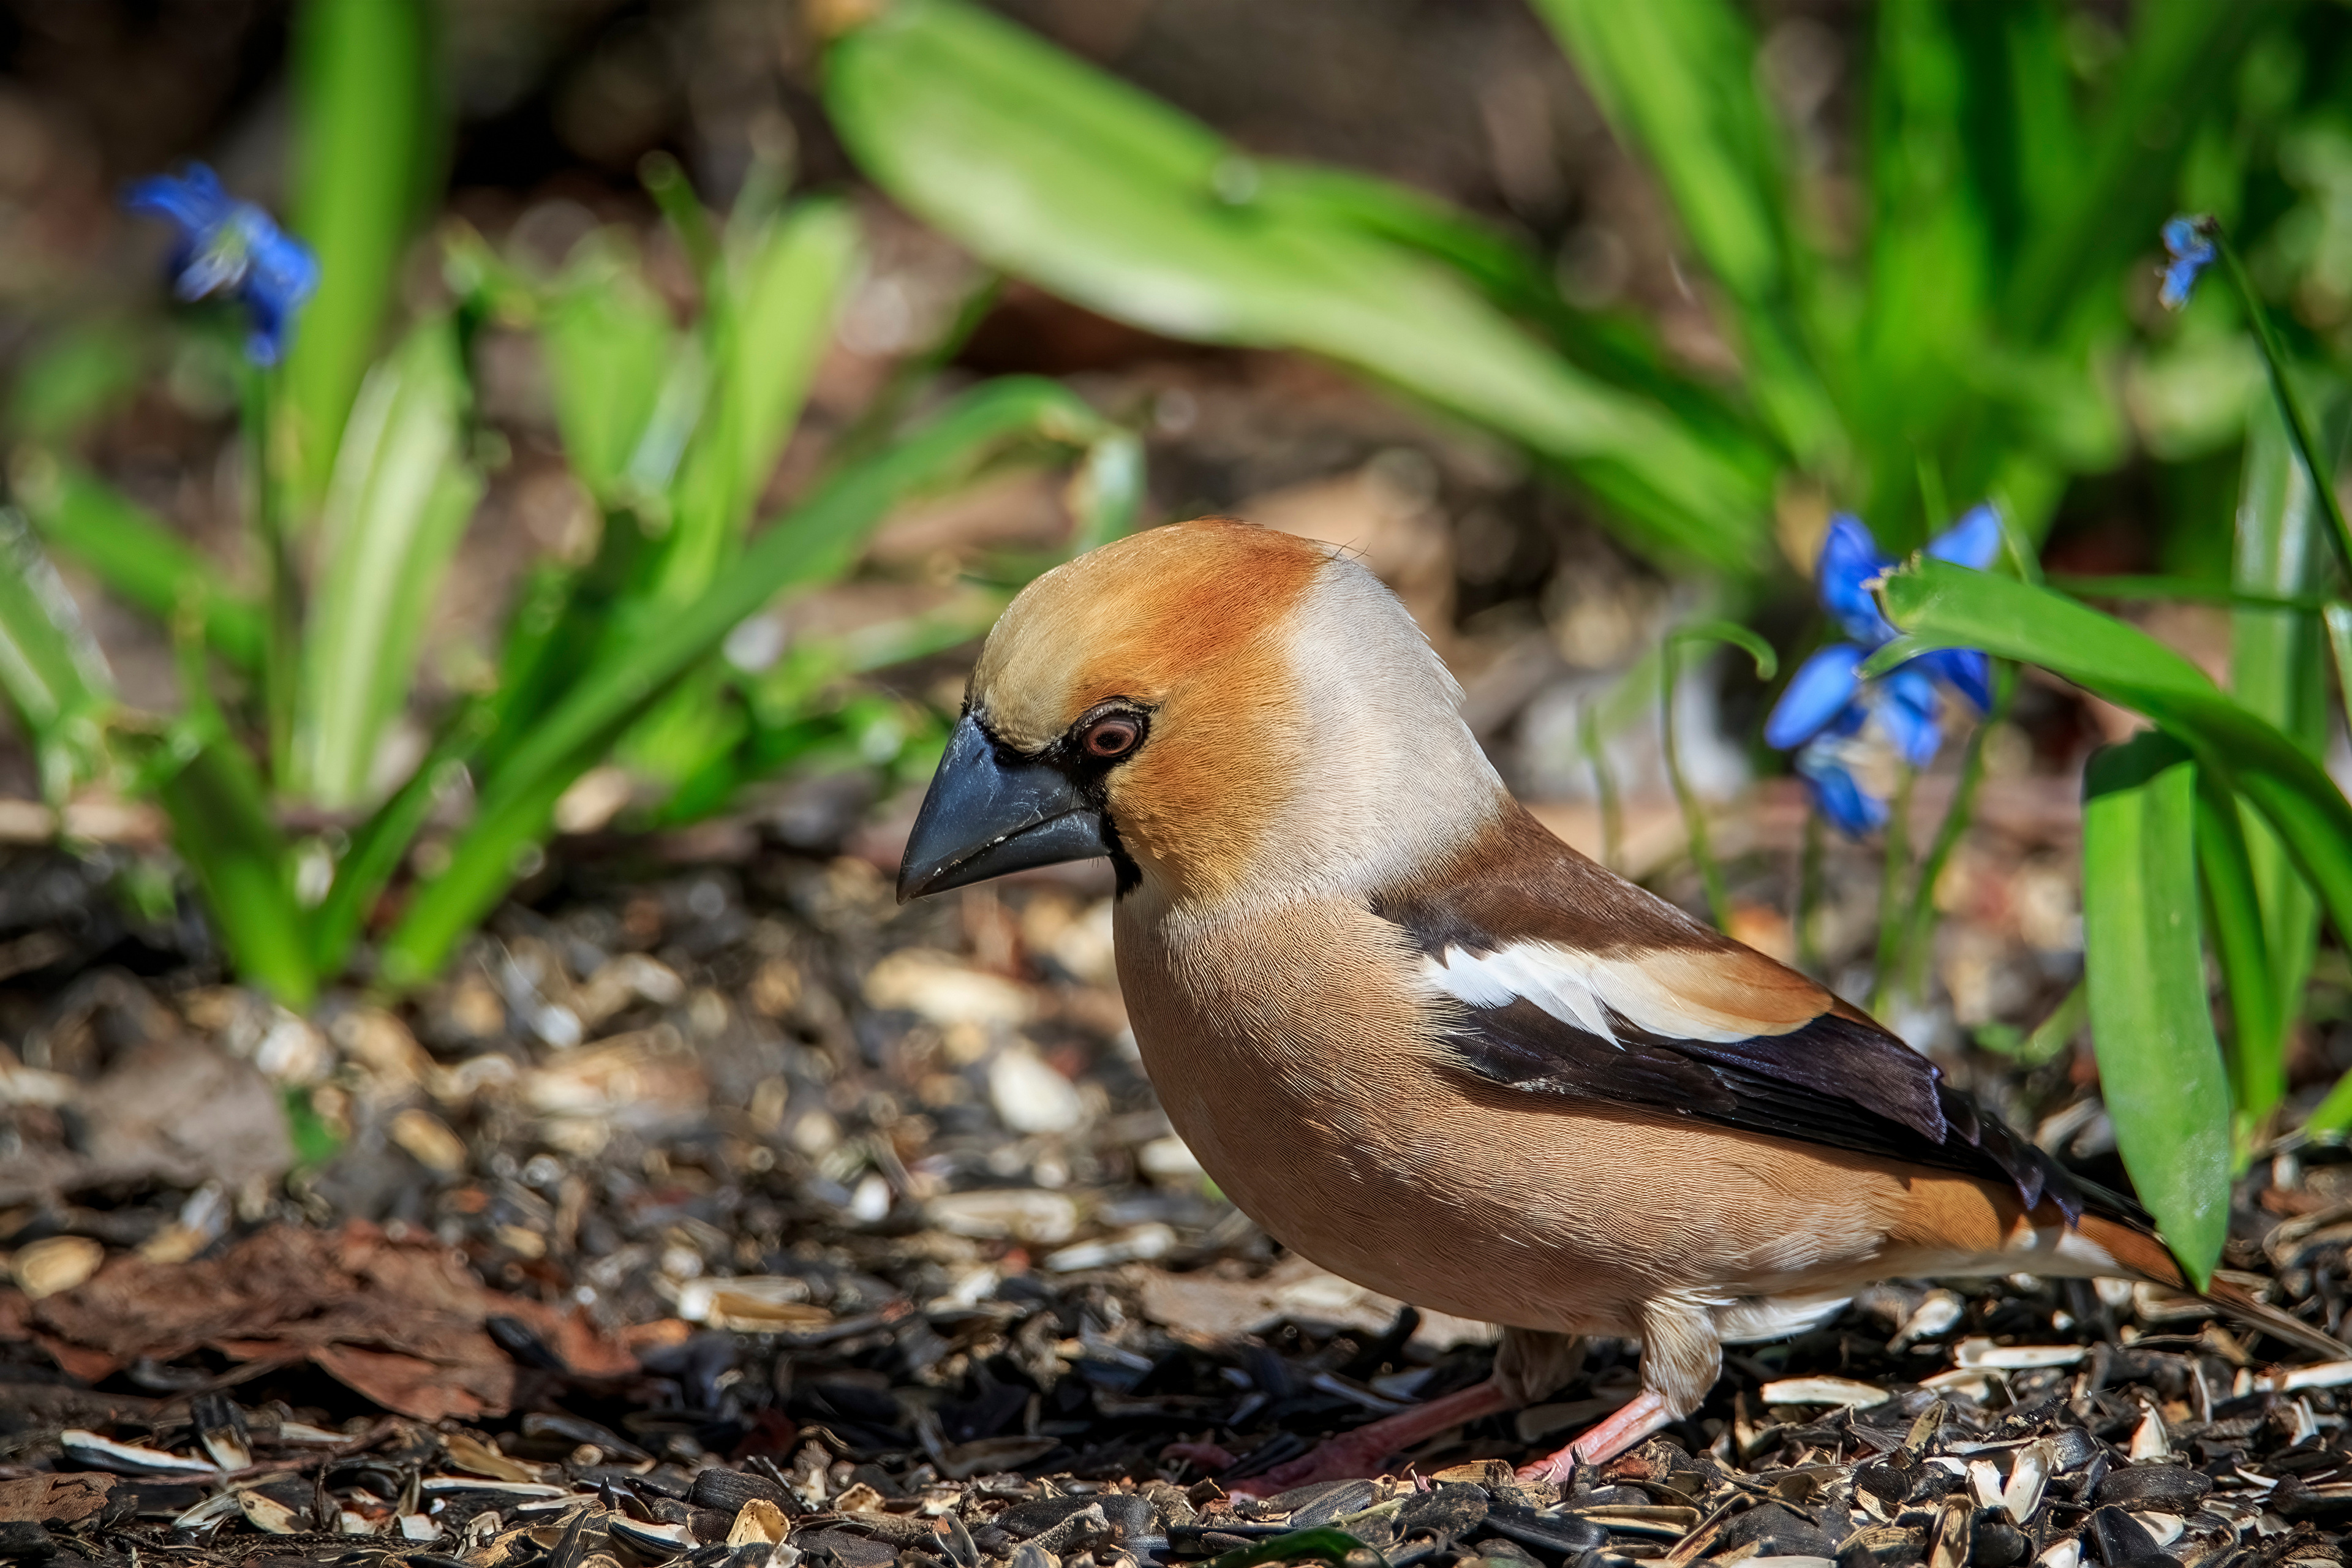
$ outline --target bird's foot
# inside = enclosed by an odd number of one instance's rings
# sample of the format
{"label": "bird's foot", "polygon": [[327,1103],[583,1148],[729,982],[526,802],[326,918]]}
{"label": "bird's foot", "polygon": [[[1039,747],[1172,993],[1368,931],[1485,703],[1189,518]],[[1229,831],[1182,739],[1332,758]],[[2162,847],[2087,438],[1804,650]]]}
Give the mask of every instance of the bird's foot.
{"label": "bird's foot", "polygon": [[1362,1479],[1381,1475],[1387,1458],[1468,1421],[1500,1413],[1508,1406],[1501,1390],[1490,1380],[1336,1436],[1305,1455],[1263,1473],[1227,1483],[1227,1490],[1234,1496],[1265,1498],[1304,1486],[1332,1480]]}
{"label": "bird's foot", "polygon": [[1521,1480],[1565,1487],[1578,1464],[1596,1465],[1619,1456],[1675,1419],[1661,1395],[1646,1391],[1582,1434],[1557,1453],[1521,1468],[1517,1473]]}

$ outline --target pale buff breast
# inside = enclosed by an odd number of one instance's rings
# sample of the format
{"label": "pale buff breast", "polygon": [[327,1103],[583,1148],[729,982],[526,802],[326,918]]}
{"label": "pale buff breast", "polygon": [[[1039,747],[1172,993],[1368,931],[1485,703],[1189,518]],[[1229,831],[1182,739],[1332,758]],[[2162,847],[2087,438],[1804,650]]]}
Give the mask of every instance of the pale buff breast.
{"label": "pale buff breast", "polygon": [[1861,1283],[1881,1271],[1873,1259],[1906,1200],[1906,1183],[1862,1158],[1628,1110],[1504,1089],[1445,1066],[1428,1041],[1431,1016],[1390,977],[1409,973],[1401,936],[1360,908],[1337,900],[1285,905],[1279,911],[1193,921],[1153,909],[1148,891],[1122,901],[1118,931],[1120,975],[1146,1067],[1175,1127],[1223,1192],[1284,1245],[1357,1282],[1432,1309],[1528,1329],[1635,1335],[1640,1301],[1664,1290],[1693,1290],[1716,1299]]}

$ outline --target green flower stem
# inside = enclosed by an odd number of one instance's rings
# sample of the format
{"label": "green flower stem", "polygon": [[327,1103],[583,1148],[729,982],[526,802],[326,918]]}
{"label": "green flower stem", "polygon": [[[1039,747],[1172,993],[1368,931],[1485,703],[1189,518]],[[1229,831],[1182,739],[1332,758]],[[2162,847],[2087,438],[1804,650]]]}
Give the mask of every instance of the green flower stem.
{"label": "green flower stem", "polygon": [[1920,864],[1907,908],[1898,950],[1897,983],[1906,994],[1918,994],[1936,915],[1934,900],[1935,888],[1955,849],[1972,822],[1973,809],[1984,773],[1986,742],[1993,730],[2006,716],[2015,684],[2010,667],[1997,666],[1992,706],[1969,740],[1952,797],[1928,853]]}
{"label": "green flower stem", "polygon": [[1823,824],[1820,812],[1808,810],[1805,815],[1800,861],[1793,932],[1799,969],[1819,979],[1827,973],[1814,929],[1823,891],[1824,853]]}
{"label": "green flower stem", "polygon": [[1906,928],[1906,903],[1902,894],[1909,862],[1908,819],[1916,771],[1906,763],[1900,765],[1896,788],[1890,807],[1885,836],[1880,897],[1880,931],[1874,963],[1871,1014],[1883,1016],[1898,994],[1901,982],[1896,962]]}
{"label": "green flower stem", "polygon": [[1703,805],[1688,783],[1681,764],[1675,722],[1675,703],[1679,647],[1679,639],[1670,639],[1662,664],[1662,743],[1664,762],[1685,823],[1690,857],[1701,879],[1710,916],[1718,930],[1729,931],[1731,910],[1725,879],[1711,849]]}
{"label": "green flower stem", "polygon": [[1748,628],[1728,621],[1706,621],[1679,628],[1667,636],[1661,656],[1662,716],[1662,746],[1664,763],[1685,825],[1690,855],[1700,874],[1711,917],[1719,930],[1729,931],[1731,908],[1721,869],[1712,853],[1702,805],[1688,784],[1682,768],[1675,721],[1675,697],[1680,649],[1687,644],[1707,642],[1726,642],[1744,649],[1754,661],[1759,679],[1769,681],[1778,671],[1777,655],[1760,637]]}
{"label": "green flower stem", "polygon": [[2272,387],[2283,411],[2288,429],[2330,526],[2332,536],[2347,579],[2352,579],[2352,523],[2348,523],[2332,480],[2332,468],[2321,461],[2315,423],[2288,374],[2285,353],[2268,312],[2256,293],[2235,247],[2216,221],[2207,218],[2200,224],[2216,246],[2223,269],[2240,296],[2264,360]]}
{"label": "green flower stem", "polygon": [[272,782],[282,789],[290,777],[299,666],[300,591],[286,534],[281,493],[274,461],[273,413],[278,392],[273,372],[249,367],[243,377],[243,423],[247,449],[250,520],[254,540],[265,566],[264,656],[260,675]]}
{"label": "green flower stem", "polygon": [[1601,837],[1601,864],[1610,870],[1622,872],[1622,816],[1613,769],[1609,763],[1604,742],[1599,731],[1598,702],[1586,702],[1580,714],[1578,726],[1579,744],[1594,776]]}

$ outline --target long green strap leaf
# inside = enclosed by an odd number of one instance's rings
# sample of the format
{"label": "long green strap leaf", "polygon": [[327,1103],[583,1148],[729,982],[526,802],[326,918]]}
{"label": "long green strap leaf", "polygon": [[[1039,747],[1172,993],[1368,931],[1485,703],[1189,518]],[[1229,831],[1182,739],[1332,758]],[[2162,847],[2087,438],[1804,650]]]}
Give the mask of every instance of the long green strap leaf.
{"label": "long green strap leaf", "polygon": [[656,603],[672,607],[687,603],[706,588],[735,548],[797,417],[861,251],[856,220],[846,207],[835,202],[808,202],[779,218],[752,244],[727,294],[728,307],[717,327],[719,361],[711,398],[678,479],[669,536],[651,591]]}
{"label": "long green strap leaf", "polygon": [[600,502],[609,505],[621,499],[616,489],[652,417],[673,361],[679,334],[635,262],[614,237],[600,235],[581,245],[538,309],[538,338],[548,366],[549,389],[566,457],[573,474]]}
{"label": "long green strap leaf", "polygon": [[961,0],[898,0],[831,45],[824,88],[835,124],[865,170],[899,201],[989,261],[1098,311],[1160,332],[1220,342],[1301,348],[1328,356],[1501,432],[1570,471],[1621,508],[1636,542],[1654,551],[1753,571],[1769,553],[1769,484],[1724,458],[1655,405],[1588,377],[1527,334],[1455,273],[1354,224],[1320,220],[1307,205],[1259,201],[1259,167],[1195,121]]}
{"label": "long green strap leaf", "polygon": [[352,411],[323,509],[318,588],[303,638],[303,677],[296,739],[299,775],[316,802],[330,808],[348,808],[365,796],[383,732],[404,710],[425,625],[452,554],[483,487],[463,450],[468,389],[451,326],[444,321],[418,326],[370,375]]}
{"label": "long green strap leaf", "polygon": [[2196,766],[2186,748],[2166,735],[2147,734],[2094,754],[2084,780],[2083,865],[2084,887],[2098,890],[2084,907],[2085,963],[2093,1034],[2104,1100],[2135,1187],[2193,1283],[2203,1288],[2226,1238],[2231,1157],[2228,1086],[2209,1010],[2199,931],[2195,856]]}
{"label": "long green strap leaf", "polygon": [[[2284,1011],[2260,890],[2242,806],[2209,777],[2202,779],[2197,803],[2197,850],[2208,923],[2231,1005],[2233,1034],[2229,1059],[2236,1107],[2248,1130],[2284,1094],[2282,1041],[2292,1016]],[[2303,910],[2312,912],[2309,889],[2289,872],[2282,886],[2300,899]],[[2257,821],[2252,829],[2267,833]]]}
{"label": "long green strap leaf", "polygon": [[[2241,1115],[2252,1125],[2265,1116],[2284,1094],[2286,1032],[2298,1014],[2315,947],[2317,910],[2309,889],[2294,873],[2286,850],[2264,823],[2253,821],[2244,832],[2249,874],[2257,900],[2271,994],[2251,1019],[2242,1006],[2232,1056]],[[2302,599],[2320,586],[2328,548],[2307,476],[2273,403],[2259,399],[2252,409],[2235,522],[2232,588],[2243,594]],[[2315,758],[2324,751],[2326,730],[2326,683],[2318,617],[2308,609],[2238,605],[2231,614],[2231,688],[2235,700],[2276,725]],[[2241,975],[2229,975],[2235,1008]]]}
{"label": "long green strap leaf", "polygon": [[2285,8],[2278,0],[2148,0],[2134,8],[2128,47],[2092,117],[2087,166],[2074,186],[2079,198],[2058,208],[2031,235],[2010,272],[2005,319],[2029,341],[2063,325],[2070,311],[2114,309],[2115,289],[2084,288],[2084,279],[2107,278],[2130,255],[2145,250],[2174,196],[2177,173],[2205,106],[2232,83],[2246,43],[2263,21]]}
{"label": "long green strap leaf", "polygon": [[1757,43],[1747,19],[1726,0],[1538,0],[1536,8],[1567,50],[1619,138],[1640,152],[1672,195],[1676,216],[1696,253],[1722,284],[1738,312],[1749,379],[1759,403],[1784,441],[1804,459],[1822,458],[1837,440],[1837,417],[1794,329],[1792,293],[1799,268],[1783,216],[1788,210],[1780,132],[1759,90]]}
{"label": "long green strap leaf", "polygon": [[248,673],[259,667],[265,635],[261,611],[229,589],[210,560],[160,520],[89,472],[69,464],[41,459],[27,465],[32,474],[19,494],[35,526],[52,547],[92,572],[110,593],[161,621],[168,622],[191,602],[198,605],[209,647],[225,659]]}
{"label": "long green strap leaf", "polygon": [[155,794],[173,826],[173,846],[194,873],[236,971],[261,984],[289,1008],[304,1009],[315,996],[317,982],[308,926],[289,882],[288,848],[268,807],[261,780],[248,753],[237,743],[218,733],[195,744],[193,754],[156,784]]}
{"label": "long green strap leaf", "polygon": [[309,500],[324,488],[347,416],[367,367],[374,357],[409,226],[420,209],[425,171],[438,149],[428,150],[432,107],[428,8],[424,0],[308,0],[298,19],[296,39],[295,230],[316,252],[321,273],[319,289],[297,323],[286,369],[285,399],[298,495]]}
{"label": "long green strap leaf", "polygon": [[102,715],[113,700],[112,679],[96,645],[82,627],[74,602],[17,512],[0,509],[0,692],[10,700],[34,746],[44,796],[59,804],[73,786],[97,773],[103,762]]}
{"label": "long green strap leaf", "polygon": [[2340,931],[2352,931],[2352,805],[2316,762],[2279,729],[2224,695],[2191,661],[2141,631],[2047,589],[1936,561],[1925,560],[1889,574],[1881,592],[1888,615],[1908,635],[1874,658],[1870,668],[1931,647],[1967,647],[2042,666],[2106,699],[2142,713],[2190,748],[2202,766],[2256,808],[2274,829]]}
{"label": "long green strap leaf", "polygon": [[977,456],[1024,437],[1078,448],[1122,435],[1057,383],[1010,376],[982,384],[877,457],[836,476],[814,496],[752,541],[739,562],[694,601],[587,672],[544,713],[482,784],[477,817],[455,847],[446,871],[422,884],[383,950],[383,979],[394,986],[408,985],[437,971],[457,942],[493,906],[513,878],[517,856],[547,834],[555,803],[574,778],[600,759],[627,725],[719,647],[730,630],[782,591],[835,575],[849,564],[868,531],[895,504],[967,469]]}

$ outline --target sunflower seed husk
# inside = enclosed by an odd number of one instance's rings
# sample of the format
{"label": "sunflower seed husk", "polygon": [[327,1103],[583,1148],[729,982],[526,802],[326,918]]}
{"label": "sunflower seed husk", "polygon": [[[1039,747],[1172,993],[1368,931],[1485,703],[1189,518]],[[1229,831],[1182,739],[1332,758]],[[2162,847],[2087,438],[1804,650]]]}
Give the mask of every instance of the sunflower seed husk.
{"label": "sunflower seed husk", "polygon": [[261,1492],[247,1490],[235,1493],[236,1504],[246,1519],[257,1529],[271,1534],[291,1534],[300,1532],[303,1528],[294,1509]]}
{"label": "sunflower seed husk", "polygon": [[1872,1384],[1830,1376],[1786,1378],[1765,1384],[1759,1393],[1767,1405],[1822,1405],[1865,1408],[1887,1402],[1893,1396],[1889,1391]]}
{"label": "sunflower seed husk", "polygon": [[1961,1341],[1954,1351],[1957,1365],[1963,1370],[2020,1371],[2067,1366],[2080,1363],[2087,1352],[2082,1345],[1999,1345],[1987,1338],[1973,1338]]}
{"label": "sunflower seed husk", "polygon": [[2000,1505],[2012,1521],[2022,1526],[2038,1511],[2048,1479],[2056,1463],[2056,1445],[2044,1437],[2026,1446],[2017,1456],[2000,1499]]}
{"label": "sunflower seed husk", "polygon": [[615,1515],[608,1519],[606,1528],[611,1536],[631,1554],[647,1562],[663,1562],[694,1550],[697,1543],[688,1525],[651,1523]]}
{"label": "sunflower seed husk", "polygon": [[105,1249],[99,1241],[78,1236],[54,1236],[29,1244],[16,1251],[10,1268],[15,1280],[26,1298],[36,1300],[74,1289],[89,1280],[104,1262]]}
{"label": "sunflower seed husk", "polygon": [[210,1460],[177,1455],[151,1447],[117,1442],[86,1430],[69,1429],[59,1434],[59,1440],[68,1456],[87,1466],[130,1475],[194,1476],[217,1474],[218,1468]]}
{"label": "sunflower seed husk", "polygon": [[252,1464],[250,1436],[243,1413],[229,1399],[215,1391],[195,1395],[191,1406],[191,1419],[200,1445],[215,1464],[224,1470],[243,1470]]}

